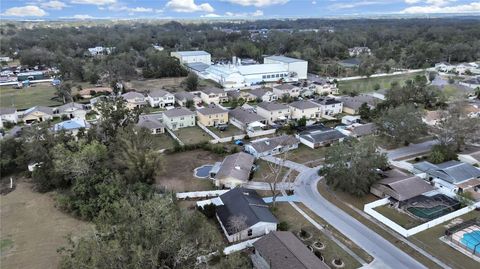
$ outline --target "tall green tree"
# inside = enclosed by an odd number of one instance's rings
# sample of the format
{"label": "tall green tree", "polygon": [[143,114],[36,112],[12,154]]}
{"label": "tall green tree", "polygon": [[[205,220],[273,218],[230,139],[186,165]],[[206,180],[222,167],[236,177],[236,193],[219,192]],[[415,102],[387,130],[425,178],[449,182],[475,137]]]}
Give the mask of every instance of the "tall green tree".
{"label": "tall green tree", "polygon": [[198,77],[194,72],[190,72],[187,77],[184,81],[185,85],[187,91],[196,91],[198,87],[199,81]]}

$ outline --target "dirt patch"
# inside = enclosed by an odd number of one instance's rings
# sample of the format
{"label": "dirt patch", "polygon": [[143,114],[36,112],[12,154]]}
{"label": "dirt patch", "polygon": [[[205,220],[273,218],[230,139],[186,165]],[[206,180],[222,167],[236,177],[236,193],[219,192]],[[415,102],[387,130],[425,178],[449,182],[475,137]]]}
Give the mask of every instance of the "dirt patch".
{"label": "dirt patch", "polygon": [[76,219],[62,212],[55,208],[54,193],[49,193],[43,194],[32,191],[32,185],[26,182],[17,182],[16,189],[10,193],[0,196],[1,202],[1,209],[0,213],[1,225],[1,241],[9,243],[2,252],[0,260],[1,268],[22,268],[41,269],[54,268],[58,267],[61,256],[56,250],[67,245],[67,236],[71,235],[76,236],[81,236],[91,229],[92,226],[85,222]]}
{"label": "dirt patch", "polygon": [[157,184],[175,192],[209,190],[214,188],[212,181],[208,179],[203,179],[195,178],[193,174],[195,168],[199,167],[206,164],[212,164],[223,160],[223,157],[217,154],[202,150],[196,150],[190,151],[165,155],[163,164],[163,170],[156,178],[156,184]]}

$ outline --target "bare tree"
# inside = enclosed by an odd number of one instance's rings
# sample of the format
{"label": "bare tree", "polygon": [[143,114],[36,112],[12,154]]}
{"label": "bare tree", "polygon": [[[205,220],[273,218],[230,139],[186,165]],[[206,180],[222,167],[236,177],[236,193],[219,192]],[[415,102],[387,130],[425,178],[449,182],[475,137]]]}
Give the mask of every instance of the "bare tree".
{"label": "bare tree", "polygon": [[[246,222],[247,221],[247,217],[244,215],[235,215],[231,217],[230,217],[228,221],[228,226],[234,233],[238,233],[246,229],[248,226]],[[240,233],[239,238],[240,241],[242,236],[242,235]]]}

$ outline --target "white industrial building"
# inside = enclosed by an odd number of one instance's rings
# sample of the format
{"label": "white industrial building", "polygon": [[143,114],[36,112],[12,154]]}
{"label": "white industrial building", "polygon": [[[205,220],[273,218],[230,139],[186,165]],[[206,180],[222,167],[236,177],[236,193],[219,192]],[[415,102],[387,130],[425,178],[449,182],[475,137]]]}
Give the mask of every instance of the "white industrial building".
{"label": "white industrial building", "polygon": [[264,58],[264,64],[280,64],[286,67],[287,71],[291,73],[296,73],[299,80],[300,79],[307,79],[308,65],[308,61],[303,60],[284,56],[278,56],[272,55],[274,56],[269,56]]}
{"label": "white industrial building", "polygon": [[199,63],[203,63],[209,65],[211,65],[211,57],[210,53],[203,51],[177,51],[175,52],[171,52],[171,57],[174,57],[179,59],[181,64]]}

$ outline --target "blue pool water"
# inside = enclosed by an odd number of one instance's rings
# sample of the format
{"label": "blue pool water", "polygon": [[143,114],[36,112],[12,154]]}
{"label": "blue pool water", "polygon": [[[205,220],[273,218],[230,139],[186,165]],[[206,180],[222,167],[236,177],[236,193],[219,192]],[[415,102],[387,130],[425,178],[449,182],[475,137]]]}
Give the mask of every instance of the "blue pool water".
{"label": "blue pool water", "polygon": [[469,249],[473,251],[476,248],[474,247],[478,248],[475,250],[478,251],[480,250],[480,231],[476,231],[469,233],[465,233],[460,241],[463,244]]}
{"label": "blue pool water", "polygon": [[195,172],[195,176],[201,178],[205,178],[209,176],[209,172],[210,172],[213,166],[211,165],[205,165],[198,168],[196,168]]}

